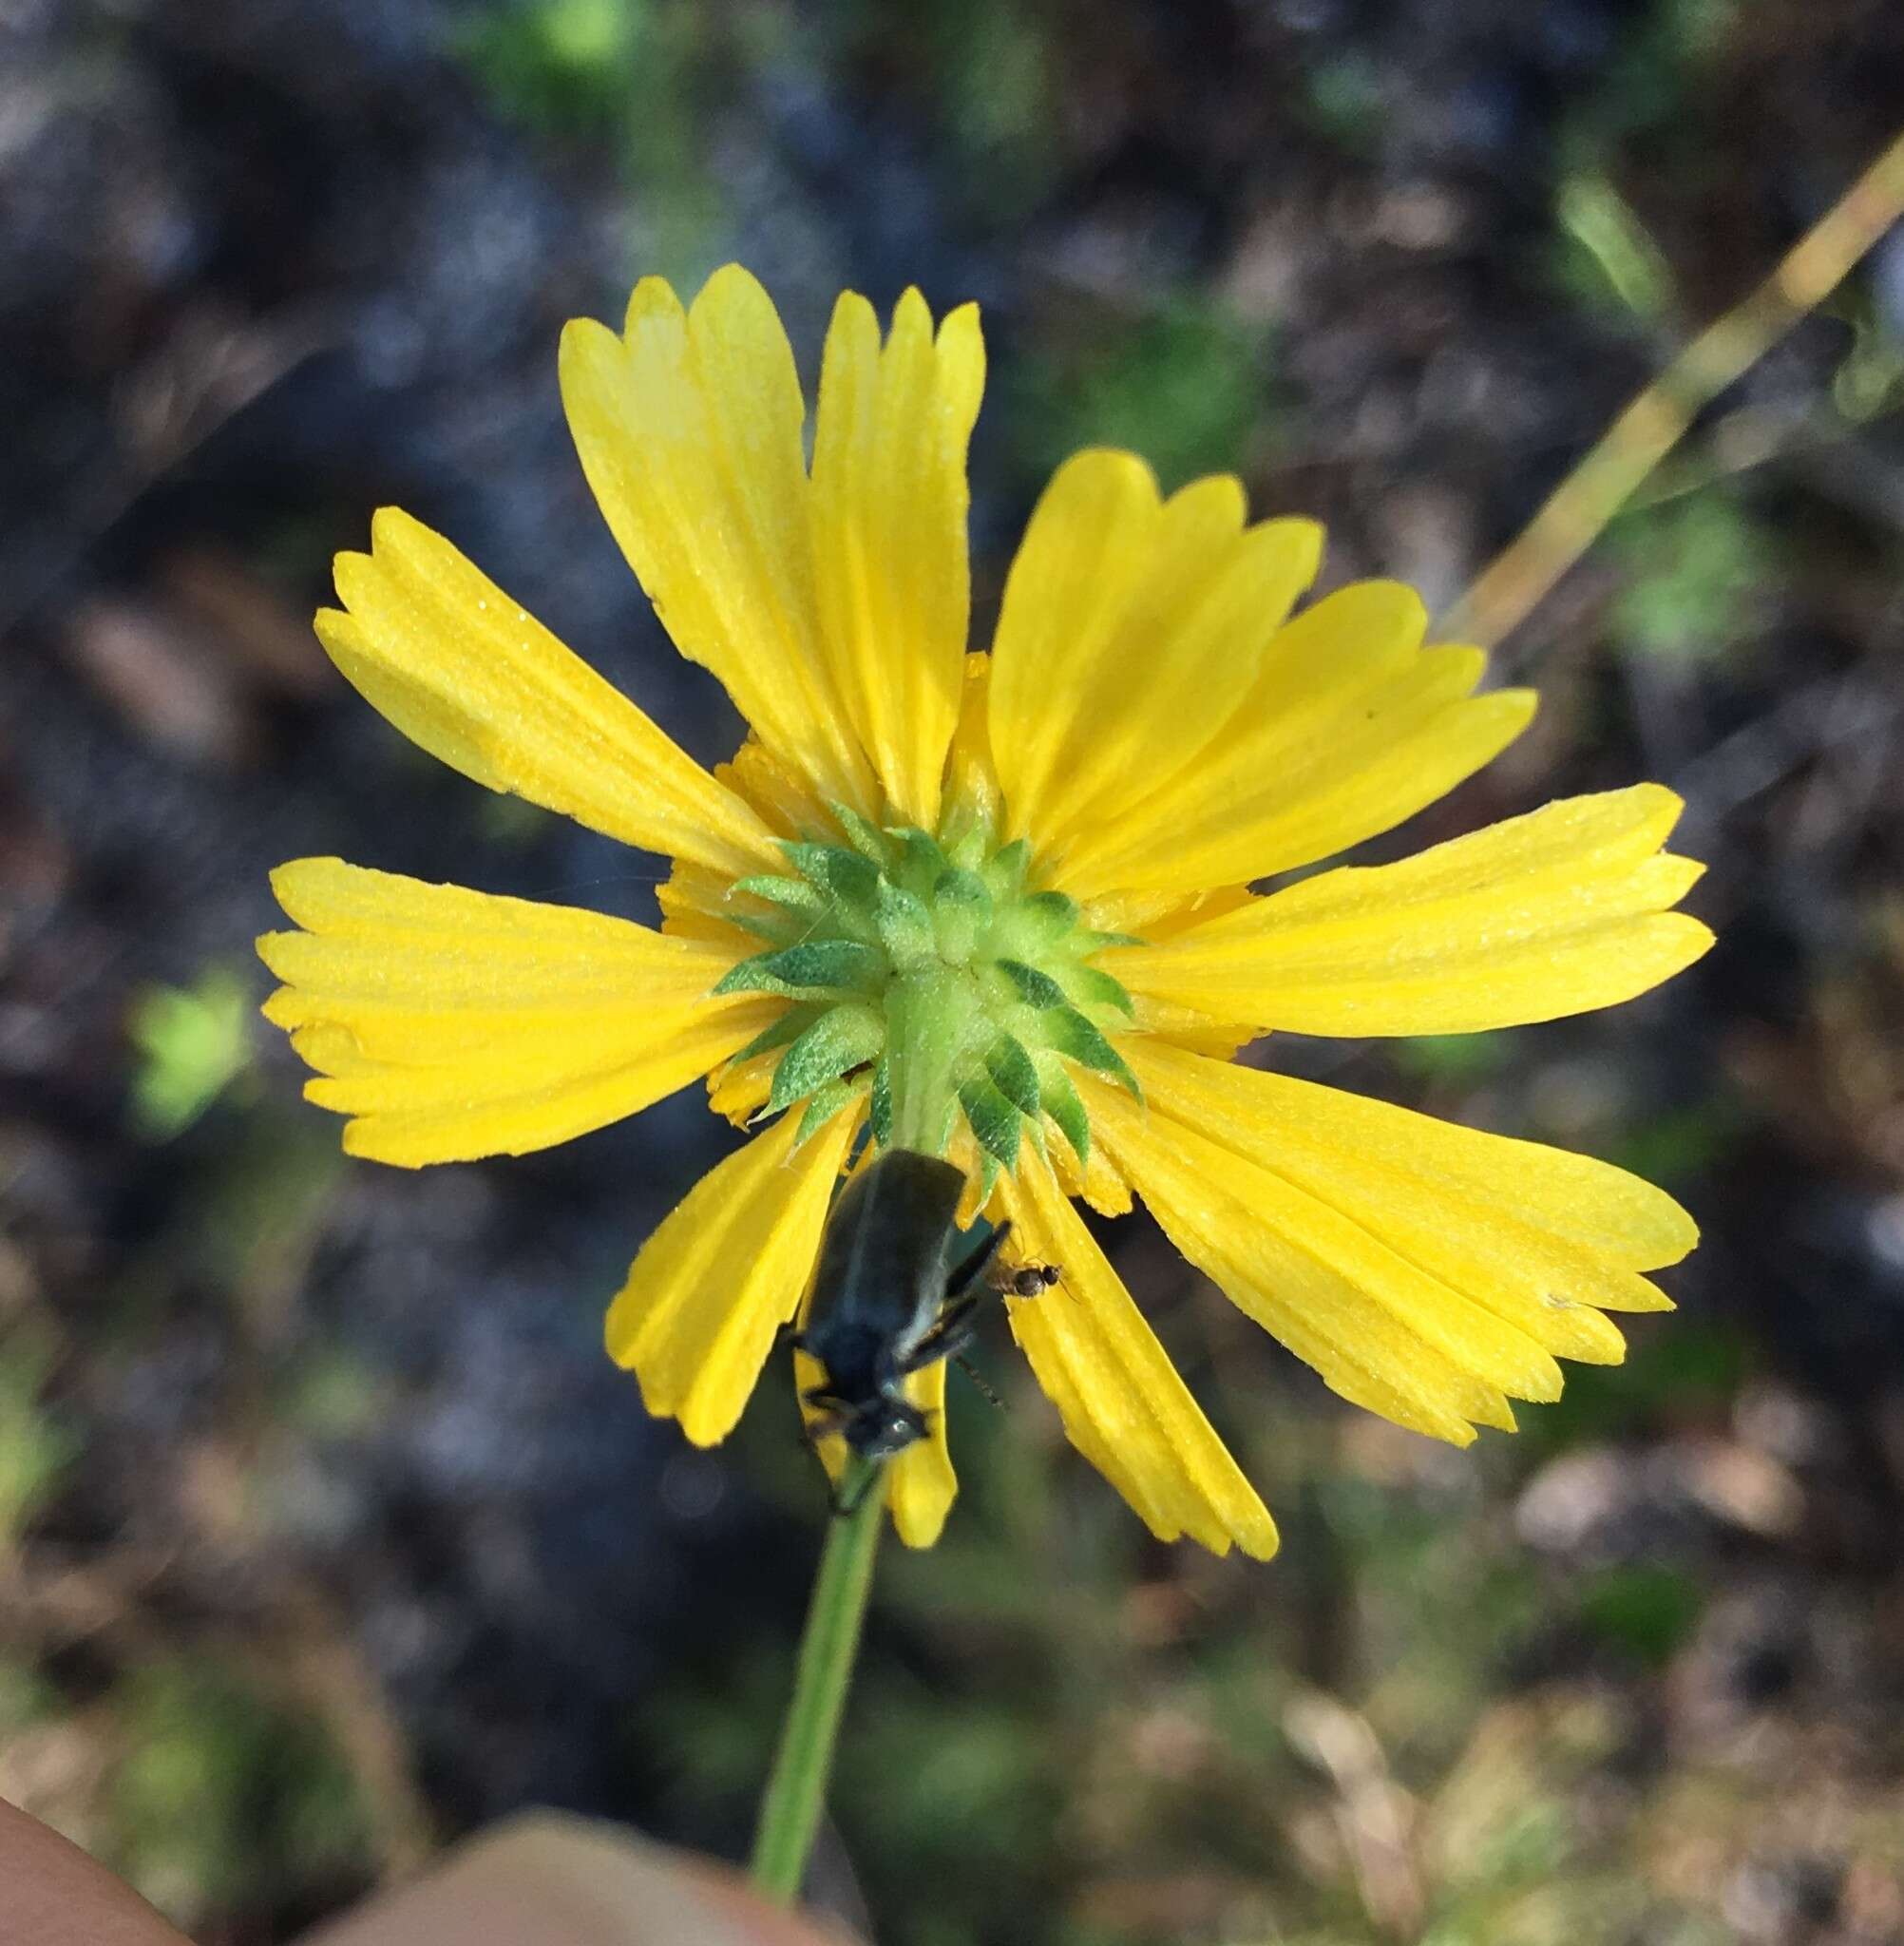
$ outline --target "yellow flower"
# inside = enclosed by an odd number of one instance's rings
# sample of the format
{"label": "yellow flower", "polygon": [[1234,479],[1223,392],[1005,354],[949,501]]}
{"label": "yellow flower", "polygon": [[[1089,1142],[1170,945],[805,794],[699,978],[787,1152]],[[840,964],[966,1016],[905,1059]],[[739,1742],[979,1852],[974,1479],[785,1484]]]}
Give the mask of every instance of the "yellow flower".
{"label": "yellow flower", "polygon": [[[833,1189],[863,1139],[943,1153],[968,1171],[967,1209],[1013,1220],[1019,1253],[1062,1266],[1063,1292],[1010,1302],[1011,1326],[1073,1440],[1158,1535],[1267,1556],[1276,1530],[1072,1205],[1122,1212],[1139,1193],[1184,1255],[1349,1401],[1461,1444],[1562,1387],[1557,1357],[1610,1364],[1624,1347],[1606,1313],[1667,1307],[1643,1272],[1683,1257],[1695,1226],[1663,1192],[1601,1162],[1457,1127],[1232,1059],[1262,1034],[1441,1035],[1550,1020],[1636,996],[1698,958],[1711,935],[1672,907],[1700,868],[1660,850],[1681,807],[1654,785],[1564,801],[1388,866],[1328,869],[1260,896],[1247,887],[1386,831],[1490,760],[1532,715],[1526,692],[1478,694],[1479,650],[1425,646],[1422,604],[1397,583],[1356,583],[1289,617],[1318,568],[1320,530],[1300,519],[1248,525],[1238,482],[1210,477],[1164,499],[1141,460],[1103,449],[1069,461],[1041,497],[1010,574],[991,654],[967,656],[966,448],[984,376],[974,307],[933,322],[909,290],[885,336],[864,298],[842,296],[826,343],[810,470],[802,454],[803,395],[779,317],[754,279],[730,266],[685,311],[662,280],[637,287],[622,334],[579,320],[562,336],[562,392],[582,465],[608,524],[680,651],[719,677],[752,729],[732,764],[707,773],[439,536],[392,508],[375,516],[371,554],[344,553],[317,633],[346,677],[405,735],[466,774],[675,859],[661,928],[307,858],[274,875],[294,930],[258,943],[281,984],[265,1008],[315,1071],[309,1098],[348,1116],[347,1151],[404,1167],[535,1150],[636,1112],[698,1077],[735,1120],[778,1116],[696,1187],[642,1249],[607,1318],[609,1350],[697,1443],[725,1437],[809,1280]],[[891,1464],[886,1488],[904,1538],[930,1543],[956,1491],[942,1429]],[[937,1422],[943,1364],[913,1382]]]}

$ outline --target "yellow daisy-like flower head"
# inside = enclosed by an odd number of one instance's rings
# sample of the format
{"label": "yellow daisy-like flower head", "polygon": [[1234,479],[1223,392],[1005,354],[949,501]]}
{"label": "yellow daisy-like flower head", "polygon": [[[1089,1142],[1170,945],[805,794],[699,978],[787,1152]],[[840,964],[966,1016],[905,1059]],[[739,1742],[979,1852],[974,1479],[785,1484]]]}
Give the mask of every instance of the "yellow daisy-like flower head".
{"label": "yellow daisy-like flower head", "polygon": [[[1031,517],[989,654],[968,655],[965,452],[984,377],[977,312],[966,305],[938,325],[909,290],[885,335],[864,298],[841,297],[826,343],[810,468],[794,358],[766,293],[730,266],[686,310],[659,279],[637,287],[622,333],[578,320],[562,341],[562,396],[583,467],[612,530],[680,651],[718,676],[752,728],[732,764],[710,775],[440,537],[395,509],[376,515],[370,554],[342,554],[318,635],[346,677],[404,734],[468,776],[675,859],[661,928],[307,858],[273,881],[296,929],[258,943],[280,985],[265,1008],[316,1072],[309,1097],[346,1116],[349,1152],[403,1166],[527,1152],[597,1128],[705,1076],[720,1111],[766,1128],[701,1182],[644,1246],[608,1315],[609,1350],[697,1443],[724,1438],[809,1287],[834,1188],[854,1158],[891,1145],[948,1157],[967,1173],[966,1211],[1011,1220],[1017,1254],[1062,1266],[1063,1294],[1008,1299],[1012,1328],[1072,1438],[1157,1534],[1266,1557],[1276,1531],[1072,1204],[1118,1213],[1139,1193],[1185,1256],[1351,1402],[1457,1443],[1560,1390],[1559,1358],[1613,1363],[1624,1345],[1604,1313],[1666,1306],[1642,1273],[1684,1256],[1696,1231],[1664,1193],[1608,1165],[1377,1104],[1231,1059],[1262,1034],[1421,1035],[1543,1021],[1639,995],[1701,955],[1711,936],[1673,907],[1700,868],[1661,851],[1680,804],[1652,785],[1562,802],[1386,867],[1332,868],[1259,896],[1248,886],[1388,830],[1490,760],[1528,722],[1530,695],[1477,691],[1479,650],[1425,646],[1422,604],[1401,585],[1361,582],[1291,614],[1318,568],[1320,531],[1301,519],[1249,524],[1234,479],[1206,478],[1165,499],[1140,459],[1087,450],[1060,468]],[[956,1489],[942,1433],[942,1363],[908,1382],[935,1434],[892,1462],[885,1491],[907,1541],[934,1539]]]}

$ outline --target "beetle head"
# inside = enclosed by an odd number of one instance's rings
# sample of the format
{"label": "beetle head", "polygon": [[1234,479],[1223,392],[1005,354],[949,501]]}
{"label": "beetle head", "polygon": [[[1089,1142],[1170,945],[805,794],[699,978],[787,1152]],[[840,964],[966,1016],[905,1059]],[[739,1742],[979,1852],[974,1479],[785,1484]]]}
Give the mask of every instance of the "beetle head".
{"label": "beetle head", "polygon": [[843,1429],[848,1443],[860,1456],[874,1460],[889,1458],[927,1436],[928,1428],[925,1413],[902,1396],[884,1396],[861,1408]]}

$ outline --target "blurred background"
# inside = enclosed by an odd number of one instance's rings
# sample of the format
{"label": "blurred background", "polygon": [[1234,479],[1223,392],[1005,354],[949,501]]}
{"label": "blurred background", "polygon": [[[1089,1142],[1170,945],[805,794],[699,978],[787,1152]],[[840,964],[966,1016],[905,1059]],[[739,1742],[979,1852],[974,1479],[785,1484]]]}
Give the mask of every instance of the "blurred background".
{"label": "blurred background", "polygon": [[[698,1094],[540,1157],[410,1174],[348,1161],[258,1005],[270,866],[309,852],[642,916],[651,863],[432,765],[345,690],[309,634],[330,561],[390,500],[430,521],[709,761],[737,740],[726,699],[670,652],[587,497],[559,413],[554,343],[569,315],[618,315],[633,277],[746,260],[775,293],[809,372],[836,290],[982,303],[993,375],[971,462],[980,640],[1028,504],[1054,461],[1087,441],[1133,445],[1171,484],[1235,468],[1257,508],[1328,521],[1327,582],[1392,573],[1444,609],[1686,331],[1739,298],[1904,123],[1904,12],[1891,0],[0,0],[0,1788],[115,1865],[209,1946],[276,1942],[471,1825],[532,1801],[601,1813],[735,1856],[782,1707],[825,1500],[778,1383],[719,1453],[688,1450],[600,1353],[601,1307],[646,1231],[729,1140]],[[1574,1371],[1564,1400],[1459,1455],[1342,1408],[1133,1219],[1114,1230],[1116,1259],[1285,1526],[1270,1568],[1159,1546],[1066,1447],[999,1328],[980,1355],[1009,1411],[952,1388],[963,1496],[935,1554],[886,1553],[820,1873],[826,1897],[890,1946],[1899,1941],[1904,1923],[1904,234],[1729,393],[1496,663],[1544,692],[1536,727],[1493,769],[1367,855],[1383,857],[1565,793],[1658,777],[1682,792],[1720,948],[1687,977],[1616,1014],[1472,1040],[1276,1045],[1295,1070],[1640,1168],[1689,1204],[1707,1237],[1618,1371]]]}

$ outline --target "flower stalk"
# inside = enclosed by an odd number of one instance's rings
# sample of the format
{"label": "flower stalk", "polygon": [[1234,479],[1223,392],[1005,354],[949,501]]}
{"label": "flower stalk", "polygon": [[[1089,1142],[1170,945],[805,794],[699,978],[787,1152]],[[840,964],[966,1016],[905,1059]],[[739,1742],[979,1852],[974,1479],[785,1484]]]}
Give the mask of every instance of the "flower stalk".
{"label": "flower stalk", "polygon": [[793,1691],[761,1806],[749,1876],[764,1896],[782,1905],[791,1905],[799,1894],[825,1805],[840,1722],[859,1644],[885,1502],[879,1477],[884,1463],[852,1457],[839,1480],[840,1504],[850,1510],[829,1521],[800,1646]]}

